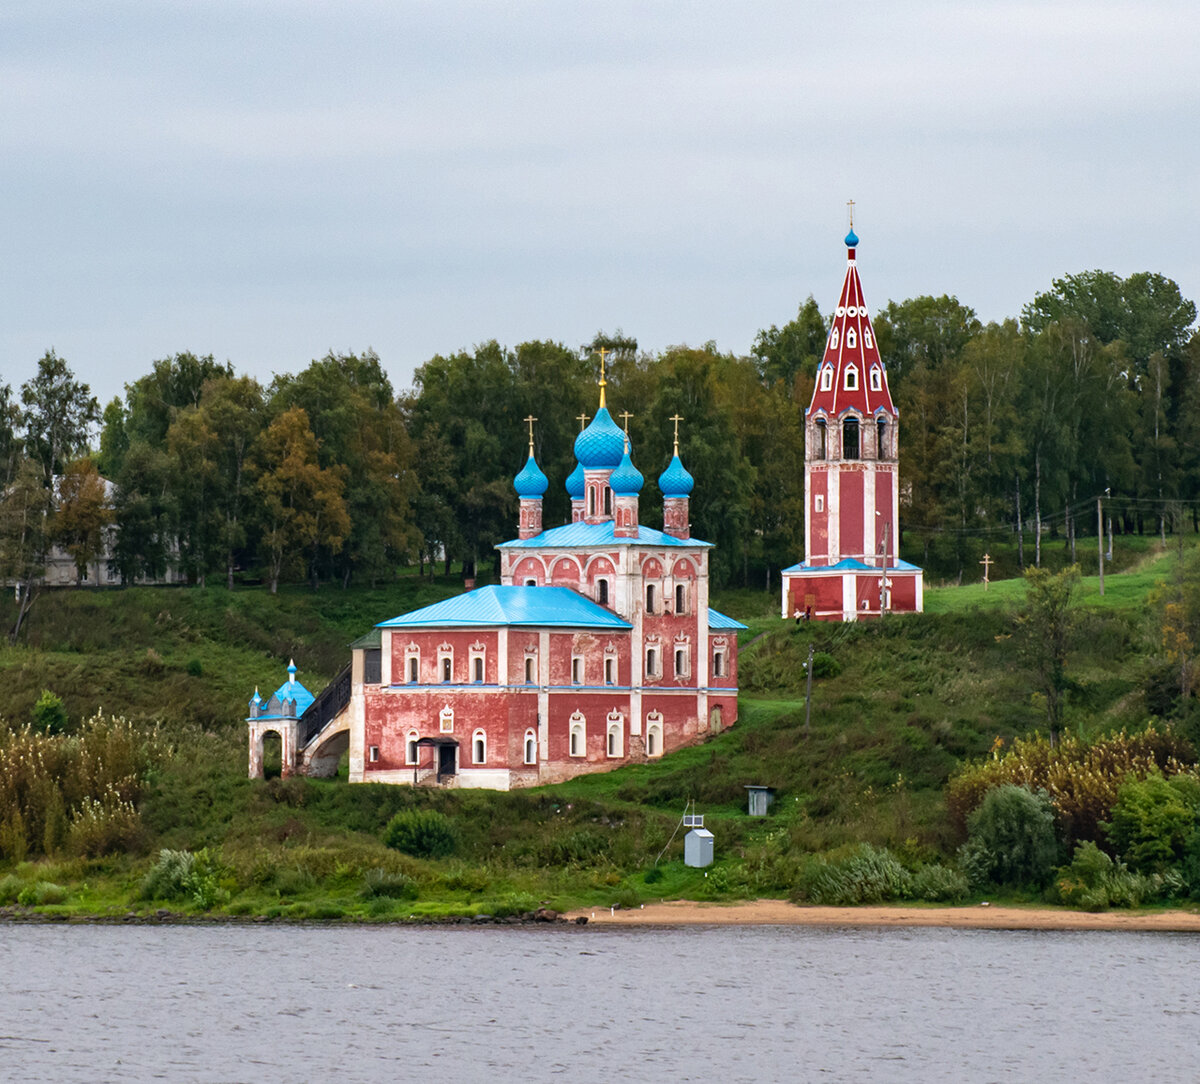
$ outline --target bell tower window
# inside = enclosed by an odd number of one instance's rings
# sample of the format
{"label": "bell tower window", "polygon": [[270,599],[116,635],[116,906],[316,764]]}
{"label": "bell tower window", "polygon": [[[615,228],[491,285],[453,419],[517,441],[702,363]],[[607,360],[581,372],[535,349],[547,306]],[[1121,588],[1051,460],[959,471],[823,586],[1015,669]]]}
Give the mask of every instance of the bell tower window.
{"label": "bell tower window", "polygon": [[858,389],[858,376],[857,369],[853,366],[848,366],[845,371],[844,380],[844,389],[852,391]]}
{"label": "bell tower window", "polygon": [[843,459],[858,459],[860,455],[860,443],[859,420],[855,418],[846,418],[843,422],[843,444],[842,455]]}

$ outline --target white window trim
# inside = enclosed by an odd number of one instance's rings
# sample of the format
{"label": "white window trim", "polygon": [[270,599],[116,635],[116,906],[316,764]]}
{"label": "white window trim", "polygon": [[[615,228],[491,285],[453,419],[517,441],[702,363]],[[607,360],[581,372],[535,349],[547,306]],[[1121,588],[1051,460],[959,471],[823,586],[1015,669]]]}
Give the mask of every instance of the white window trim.
{"label": "white window trim", "polygon": [[584,656],[572,656],[571,661],[571,683],[574,685],[583,685],[586,672]]}
{"label": "white window trim", "polygon": [[416,743],[419,739],[419,735],[416,730],[412,730],[406,735],[405,744],[405,764],[411,766],[418,764],[419,748]]}
{"label": "white window trim", "polygon": [[523,744],[523,763],[527,765],[537,764],[537,738],[534,729],[528,729],[525,733]]}
{"label": "white window trim", "polygon": [[856,366],[848,365],[844,372],[844,389],[849,391],[858,390],[858,372]]}
{"label": "white window trim", "polygon": [[833,370],[831,365],[827,365],[823,367],[821,375],[821,391],[827,391],[832,390]]}
{"label": "white window trim", "polygon": [[663,756],[663,726],[661,714],[654,712],[646,717],[646,752],[648,757],[657,758]]}
{"label": "white window trim", "polygon": [[814,497],[814,511],[818,513],[824,512],[825,508],[824,494],[816,494]]}
{"label": "white window trim", "polygon": [[369,763],[378,763],[380,754],[379,745],[370,745],[368,749],[368,759]]}
{"label": "white window trim", "polygon": [[624,756],[624,717],[619,713],[612,713],[608,716],[606,731],[606,755],[610,758],[620,758]]}
{"label": "white window trim", "polygon": [[573,758],[586,758],[587,749],[586,718],[580,713],[575,711],[570,718],[568,732],[568,755]]}
{"label": "white window trim", "polygon": [[476,765],[482,765],[487,763],[487,737],[486,732],[482,729],[477,729],[473,732],[471,745],[472,763]]}

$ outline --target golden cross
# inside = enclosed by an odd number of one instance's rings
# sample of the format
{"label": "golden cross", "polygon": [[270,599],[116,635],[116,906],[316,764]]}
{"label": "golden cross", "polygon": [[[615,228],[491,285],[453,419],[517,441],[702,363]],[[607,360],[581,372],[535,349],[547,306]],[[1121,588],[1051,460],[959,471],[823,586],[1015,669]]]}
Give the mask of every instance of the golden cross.
{"label": "golden cross", "polygon": [[677,414],[668,419],[674,422],[674,454],[678,456],[678,426],[680,421],[684,420],[682,416]]}
{"label": "golden cross", "polygon": [[632,416],[631,412],[626,411],[618,415],[623,420],[626,436],[628,436],[628,419]]}
{"label": "golden cross", "polygon": [[529,425],[529,443],[530,455],[532,455],[534,442],[533,433],[533,423],[538,419],[531,414],[523,420]]}
{"label": "golden cross", "polygon": [[847,201],[847,205],[849,209],[850,229],[853,230],[853,212],[855,201],[851,199]]}
{"label": "golden cross", "polygon": [[586,413],[581,413],[576,420],[579,420],[581,424],[581,433],[585,427],[589,417]]}
{"label": "golden cross", "polygon": [[599,404],[601,408],[605,407],[605,389],[606,385],[605,370],[606,354],[612,351],[605,347],[601,347],[598,351],[600,355],[601,365],[601,371],[599,383],[600,391],[600,400]]}

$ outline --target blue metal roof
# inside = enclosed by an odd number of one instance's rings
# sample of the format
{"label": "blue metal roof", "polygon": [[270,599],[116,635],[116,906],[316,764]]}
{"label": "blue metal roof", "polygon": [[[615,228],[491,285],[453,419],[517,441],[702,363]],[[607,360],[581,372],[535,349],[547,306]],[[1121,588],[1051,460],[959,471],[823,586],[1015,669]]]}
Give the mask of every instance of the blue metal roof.
{"label": "blue metal roof", "polygon": [[[272,719],[277,718],[300,718],[316,698],[305,686],[295,679],[297,669],[293,660],[288,667],[289,678],[266,700],[262,699],[256,689],[254,696],[250,702],[252,706],[258,704],[260,713],[258,718]],[[294,701],[294,713],[285,714],[282,710],[284,704],[289,701]]]}
{"label": "blue metal roof", "polygon": [[[882,570],[876,565],[868,565],[853,558],[846,558],[832,565],[812,565],[805,563],[799,563],[784,569],[783,572],[809,572],[842,571],[852,570],[878,572]],[[887,571],[924,571],[917,566],[905,561],[894,559],[888,562]]]}
{"label": "blue metal roof", "polygon": [[708,627],[711,629],[730,629],[734,630],[747,628],[747,626],[709,607],[708,612]]}
{"label": "blue metal roof", "polygon": [[493,584],[379,623],[378,628],[420,627],[527,626],[583,627],[627,629],[633,627],[614,613],[592,602],[569,588],[545,586],[499,586]]}
{"label": "blue metal roof", "polygon": [[496,548],[552,548],[611,547],[615,545],[642,545],[676,547],[711,548],[712,544],[696,539],[679,539],[667,534],[641,525],[635,538],[615,537],[613,521],[606,521],[597,525],[580,522],[549,529],[530,539],[518,539],[502,543]]}

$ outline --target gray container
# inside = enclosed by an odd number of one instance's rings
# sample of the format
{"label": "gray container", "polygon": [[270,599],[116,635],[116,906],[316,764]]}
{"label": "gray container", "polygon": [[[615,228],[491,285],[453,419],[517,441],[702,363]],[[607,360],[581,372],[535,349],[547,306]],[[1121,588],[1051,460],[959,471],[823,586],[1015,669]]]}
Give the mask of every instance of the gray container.
{"label": "gray container", "polygon": [[765,817],[774,797],[774,789],[765,786],[755,785],[745,785],[748,792],[748,812],[750,816],[759,817]]}
{"label": "gray container", "polygon": [[702,828],[697,828],[687,834],[684,840],[684,855],[685,865],[696,868],[703,868],[712,864],[714,857],[714,845],[712,833]]}

